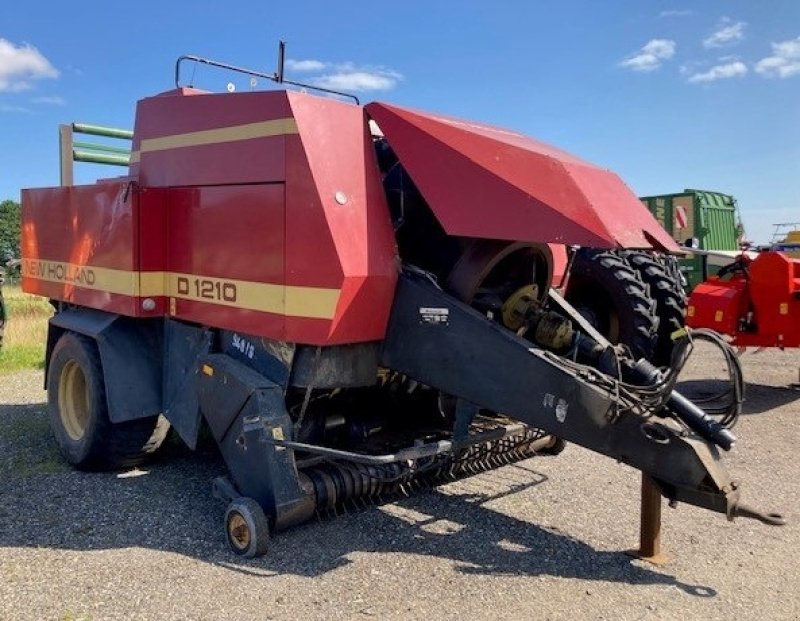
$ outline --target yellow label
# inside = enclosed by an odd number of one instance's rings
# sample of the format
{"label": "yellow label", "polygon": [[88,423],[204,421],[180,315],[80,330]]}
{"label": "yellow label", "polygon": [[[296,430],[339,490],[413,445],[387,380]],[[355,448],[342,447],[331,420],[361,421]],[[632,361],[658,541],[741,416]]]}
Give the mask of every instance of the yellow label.
{"label": "yellow label", "polygon": [[284,435],[283,431],[281,427],[276,427],[272,429],[272,434],[274,439],[276,440],[283,441],[284,439]]}
{"label": "yellow label", "polygon": [[210,365],[204,364],[202,367],[202,371],[205,375],[209,376],[213,376],[214,374],[214,369]]}
{"label": "yellow label", "polygon": [[715,316],[714,318],[715,322],[722,322],[724,315],[723,311],[719,310],[715,312]]}
{"label": "yellow label", "polygon": [[181,299],[287,316],[329,320],[334,317],[341,293],[340,289],[332,288],[288,285],[230,279],[187,273],[163,272],[145,272],[105,268],[62,262],[33,259],[22,259],[22,273],[24,277],[63,285],[65,292],[79,288],[131,296],[152,297],[169,296],[169,315],[177,315],[176,300]]}
{"label": "yellow label", "polygon": [[780,314],[783,315],[788,315],[789,310],[788,306],[789,307],[788,303],[781,303],[779,309]]}
{"label": "yellow label", "polygon": [[695,315],[695,307],[690,305],[687,310],[687,316],[690,317],[694,317]]}

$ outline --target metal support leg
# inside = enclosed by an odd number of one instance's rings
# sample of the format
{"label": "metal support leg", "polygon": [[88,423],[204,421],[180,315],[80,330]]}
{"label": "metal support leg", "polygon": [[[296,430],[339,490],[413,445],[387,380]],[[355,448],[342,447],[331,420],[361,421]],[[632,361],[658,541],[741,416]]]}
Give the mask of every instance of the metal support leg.
{"label": "metal support leg", "polygon": [[669,560],[661,551],[661,520],[662,498],[658,487],[649,475],[642,472],[641,497],[640,540],[639,549],[627,552],[632,556],[656,565],[664,565]]}

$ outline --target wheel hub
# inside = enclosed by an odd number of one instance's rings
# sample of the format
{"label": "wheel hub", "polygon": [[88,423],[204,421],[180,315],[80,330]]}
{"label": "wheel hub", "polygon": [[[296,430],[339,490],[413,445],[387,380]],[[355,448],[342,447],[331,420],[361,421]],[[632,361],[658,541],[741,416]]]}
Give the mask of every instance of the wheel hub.
{"label": "wheel hub", "polygon": [[520,288],[510,295],[504,302],[502,308],[502,316],[503,324],[508,328],[515,331],[522,327],[528,314],[532,308],[538,306],[538,288],[534,283]]}
{"label": "wheel hub", "polygon": [[239,513],[233,513],[228,520],[228,532],[231,543],[239,550],[245,550],[249,546],[251,537],[249,529],[245,519]]}
{"label": "wheel hub", "polygon": [[58,397],[59,401],[59,412],[65,431],[72,440],[79,441],[84,437],[90,420],[90,401],[89,390],[83,370],[76,361],[70,360],[63,367],[59,381]]}

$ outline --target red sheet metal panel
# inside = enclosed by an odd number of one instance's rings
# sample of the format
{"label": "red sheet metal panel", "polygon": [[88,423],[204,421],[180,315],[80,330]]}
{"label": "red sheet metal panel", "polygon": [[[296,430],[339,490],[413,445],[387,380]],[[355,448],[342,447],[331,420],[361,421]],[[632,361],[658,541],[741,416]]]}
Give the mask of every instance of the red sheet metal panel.
{"label": "red sheet metal panel", "polygon": [[734,335],[738,331],[739,323],[747,311],[747,282],[743,279],[735,279],[731,281],[724,281],[714,278],[699,285],[692,291],[687,308],[686,324],[692,328],[709,328],[724,334]]}
{"label": "red sheet metal panel", "polygon": [[24,291],[58,300],[128,315],[138,315],[137,295],[139,283],[135,272],[138,260],[137,227],[136,217],[137,195],[126,182],[96,185],[22,190],[22,286]]}
{"label": "red sheet metal panel", "polygon": [[756,314],[758,333],[774,345],[795,347],[800,346],[800,267],[800,260],[793,259],[780,252],[766,252],[758,255],[749,266],[749,281],[750,293]]}
{"label": "red sheet metal panel", "polygon": [[132,315],[165,316],[282,340],[323,345],[380,340],[384,335],[398,273],[394,236],[364,111],[362,107],[298,93],[274,92],[213,95],[181,90],[139,102],[131,174],[138,184],[106,182],[93,186],[31,191],[25,197],[27,286],[29,291],[91,307]]}
{"label": "red sheet metal panel", "polygon": [[187,89],[180,89],[138,102],[130,174],[137,174],[141,185],[151,187],[184,186],[271,182],[279,182],[284,180],[284,136],[296,134],[297,130],[291,115],[286,93],[281,91],[228,94],[209,94]]}
{"label": "red sheet metal panel", "polygon": [[150,300],[147,304],[139,304],[143,314],[150,316],[162,316],[168,312],[167,283],[165,273],[167,266],[167,220],[169,200],[169,190],[161,188],[139,188],[138,210],[139,278],[141,296]]}
{"label": "red sheet metal panel", "polygon": [[170,302],[169,314],[178,318],[216,327],[227,328],[262,336],[285,338],[284,259],[284,184],[264,184],[185,188],[176,188],[169,192],[167,212],[167,244],[166,287]]}
{"label": "red sheet metal panel", "polygon": [[[268,337],[315,344],[329,344],[377,340],[383,337],[397,278],[395,242],[364,111],[359,107],[325,98],[279,91],[238,94],[208,94],[182,88],[138,102],[132,171],[144,186],[169,188],[166,206],[167,219],[157,227],[167,231],[168,255],[159,297],[157,272],[150,273],[146,280],[160,310],[181,318]],[[236,303],[220,297],[218,286],[237,291]],[[143,211],[155,227],[159,217],[156,208]]]}
{"label": "red sheet metal panel", "polygon": [[[287,136],[286,280],[289,285],[336,287],[341,293],[326,339],[327,343],[343,343],[382,339],[388,322],[398,271],[395,241],[366,117],[362,108],[337,101],[298,93],[288,93],[298,131],[298,136]],[[307,321],[287,318],[290,334],[301,334],[308,329]]]}
{"label": "red sheet metal panel", "polygon": [[367,113],[375,120],[445,229],[451,235],[579,245],[597,247],[648,247],[677,251],[678,247],[618,176],[558,149],[511,131],[462,120],[428,114],[382,103],[371,103],[366,106]]}

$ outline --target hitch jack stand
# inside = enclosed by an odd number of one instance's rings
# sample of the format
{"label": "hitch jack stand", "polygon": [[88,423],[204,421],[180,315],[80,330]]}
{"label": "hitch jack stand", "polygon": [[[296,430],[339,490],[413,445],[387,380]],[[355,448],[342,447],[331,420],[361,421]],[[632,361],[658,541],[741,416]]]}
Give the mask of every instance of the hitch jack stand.
{"label": "hitch jack stand", "polygon": [[639,550],[631,550],[626,553],[631,556],[658,566],[665,565],[669,559],[661,550],[661,520],[662,498],[659,488],[649,475],[642,471],[641,498],[640,541]]}

